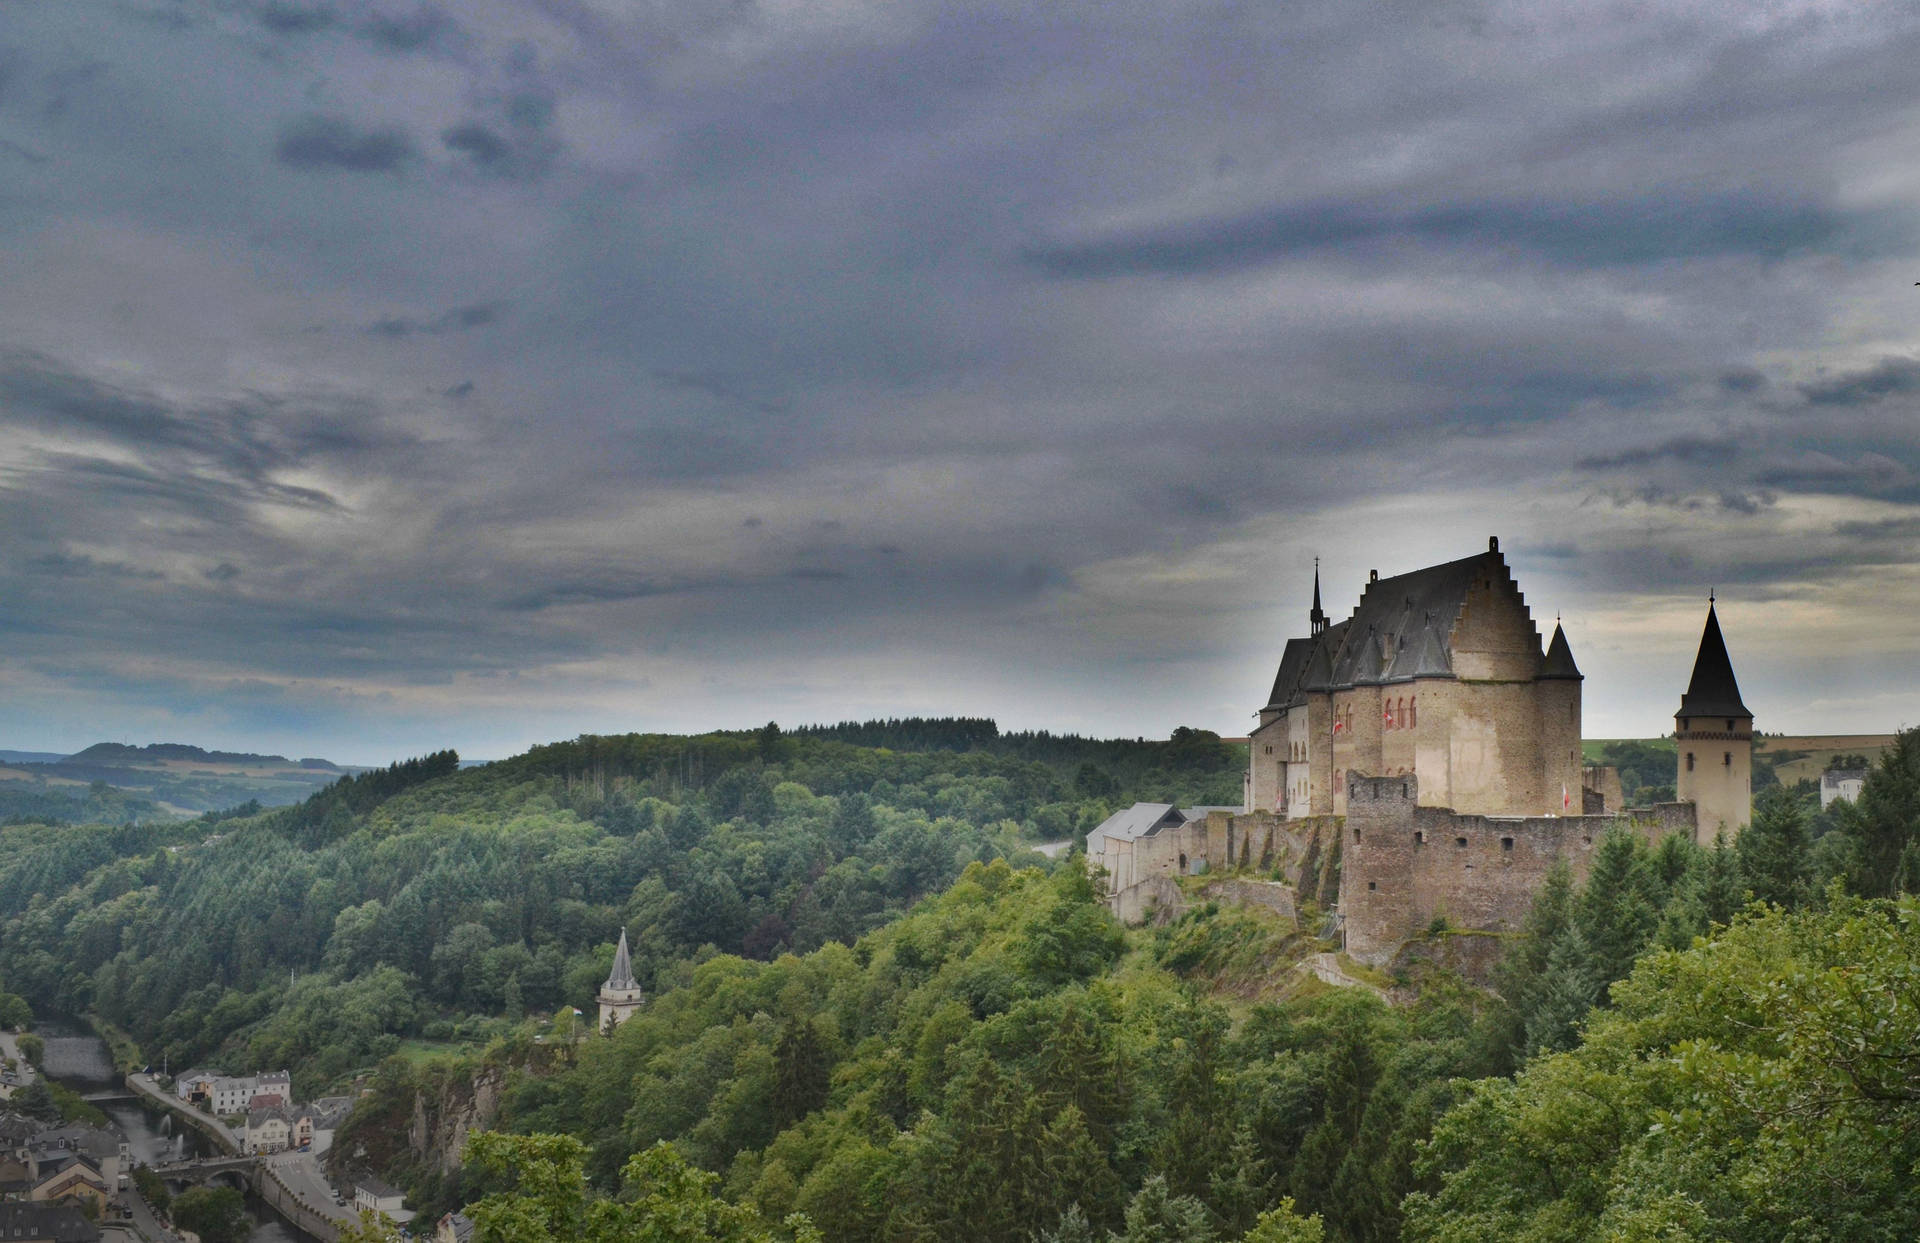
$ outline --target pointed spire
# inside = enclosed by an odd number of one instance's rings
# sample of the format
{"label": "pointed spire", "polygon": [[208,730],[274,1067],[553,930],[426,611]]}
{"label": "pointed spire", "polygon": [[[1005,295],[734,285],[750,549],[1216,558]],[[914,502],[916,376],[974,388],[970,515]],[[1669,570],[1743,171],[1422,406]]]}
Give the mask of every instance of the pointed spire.
{"label": "pointed spire", "polygon": [[604,986],[604,991],[611,992],[638,989],[632,972],[626,932],[623,926],[610,974]]}
{"label": "pointed spire", "polygon": [[1698,717],[1751,718],[1752,714],[1743,703],[1717,618],[1714,602],[1710,597],[1709,610],[1691,679],[1675,717]]}
{"label": "pointed spire", "polygon": [[1327,628],[1327,620],[1322,607],[1319,568],[1320,559],[1316,556],[1314,560],[1314,578],[1313,601],[1310,613],[1310,633],[1317,636]]}
{"label": "pointed spire", "polygon": [[1575,663],[1562,626],[1558,621],[1538,676],[1542,678],[1579,680],[1583,678]]}

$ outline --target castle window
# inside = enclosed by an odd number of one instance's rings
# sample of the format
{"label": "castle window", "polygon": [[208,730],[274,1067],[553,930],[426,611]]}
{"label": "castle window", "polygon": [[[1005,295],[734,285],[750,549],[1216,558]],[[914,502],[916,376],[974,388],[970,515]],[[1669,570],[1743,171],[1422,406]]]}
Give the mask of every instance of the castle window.
{"label": "castle window", "polygon": [[1377,890],[1377,882],[1369,881],[1368,884],[1368,889],[1371,891]]}
{"label": "castle window", "polygon": [[1731,768],[1731,752],[1724,753],[1723,766]]}
{"label": "castle window", "polygon": [[1679,724],[1680,730],[1683,732],[1687,731],[1689,723],[1687,718],[1681,718]]}
{"label": "castle window", "polygon": [[1456,837],[1456,846],[1460,848],[1465,848],[1468,844],[1468,839],[1463,836],[1461,837]]}
{"label": "castle window", "polygon": [[1424,831],[1417,829],[1414,833],[1414,840],[1417,846],[1425,843]]}
{"label": "castle window", "polygon": [[1410,697],[1407,702],[1407,724],[1408,728],[1414,728],[1417,724],[1417,696],[1415,697]]}
{"label": "castle window", "polygon": [[1734,728],[1734,720],[1728,719],[1726,728],[1730,733]]}
{"label": "castle window", "polygon": [[1510,837],[1501,837],[1501,844],[1503,851],[1511,852],[1514,844],[1514,838]]}
{"label": "castle window", "polygon": [[1693,752],[1686,753],[1685,764],[1687,771],[1693,771],[1695,766],[1695,758]]}
{"label": "castle window", "polygon": [[1357,826],[1353,831],[1353,838],[1356,843],[1361,841],[1361,831]]}

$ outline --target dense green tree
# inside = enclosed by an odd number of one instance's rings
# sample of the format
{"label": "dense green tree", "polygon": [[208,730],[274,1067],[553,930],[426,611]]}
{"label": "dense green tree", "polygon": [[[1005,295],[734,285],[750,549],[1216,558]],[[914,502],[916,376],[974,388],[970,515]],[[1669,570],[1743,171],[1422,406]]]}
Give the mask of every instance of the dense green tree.
{"label": "dense green tree", "polygon": [[1790,792],[1777,787],[1766,791],[1757,799],[1751,823],[1739,834],[1735,849],[1742,879],[1754,899],[1790,908],[1800,906],[1810,895],[1810,873],[1808,815],[1800,800]]}
{"label": "dense green tree", "polygon": [[1842,873],[1850,891],[1866,896],[1881,896],[1920,891],[1920,726],[1900,732],[1868,774],[1856,803],[1837,803],[1833,809],[1836,832],[1833,865]]}
{"label": "dense green tree", "polygon": [[1756,908],[1709,944],[1648,955],[1615,993],[1616,1010],[1595,1012],[1578,1048],[1533,1061],[1515,1080],[1485,1080],[1437,1128],[1427,1164],[1440,1189],[1408,1200],[1407,1238],[1418,1241],[1482,1240],[1723,1239],[1741,1243],[1782,1239],[1907,1239],[1920,1232],[1920,1209],[1908,1182],[1920,1152],[1920,993],[1912,987],[1913,963],[1920,960],[1920,899],[1891,903],[1838,899],[1830,910]]}
{"label": "dense green tree", "polygon": [[247,1213],[244,1195],[239,1191],[224,1187],[193,1187],[173,1199],[170,1211],[171,1220],[181,1229],[194,1232],[206,1243],[245,1243],[254,1226]]}

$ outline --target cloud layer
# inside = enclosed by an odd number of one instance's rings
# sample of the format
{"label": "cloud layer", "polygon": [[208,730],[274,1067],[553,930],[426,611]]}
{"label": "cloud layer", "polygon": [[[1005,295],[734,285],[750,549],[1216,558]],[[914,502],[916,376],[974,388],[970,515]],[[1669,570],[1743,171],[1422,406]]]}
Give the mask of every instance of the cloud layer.
{"label": "cloud layer", "polygon": [[373,761],[448,743],[482,756],[589,729],[686,728],[905,712],[987,712],[1008,723],[1137,735],[1188,722],[1240,733],[1303,609],[1316,553],[1340,609],[1366,579],[1503,542],[1539,615],[1564,615],[1587,681],[1590,735],[1664,730],[1714,586],[1746,690],[1768,729],[1886,729],[1905,721],[1920,638],[1912,539],[1920,526],[1920,240],[1915,234],[1919,17],[1897,4],[1420,5],[875,4],[130,0],[19,9],[0,67],[0,743],[35,748],[163,738]]}

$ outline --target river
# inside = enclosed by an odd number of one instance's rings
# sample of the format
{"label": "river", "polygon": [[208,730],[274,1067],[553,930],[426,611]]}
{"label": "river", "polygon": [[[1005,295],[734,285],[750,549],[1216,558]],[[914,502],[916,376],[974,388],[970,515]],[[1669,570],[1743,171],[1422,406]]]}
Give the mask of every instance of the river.
{"label": "river", "polygon": [[[124,1090],[124,1081],[115,1071],[104,1043],[96,1036],[64,1022],[39,1021],[34,1029],[45,1041],[44,1071],[48,1076],[83,1094],[107,1090]],[[135,1162],[149,1164],[186,1155],[204,1155],[213,1145],[190,1127],[175,1127],[171,1116],[157,1110],[151,1113],[129,1095],[129,1099],[101,1102],[101,1107],[126,1137]],[[246,1207],[255,1224],[248,1243],[312,1243],[311,1237],[295,1229],[250,1195]]]}

